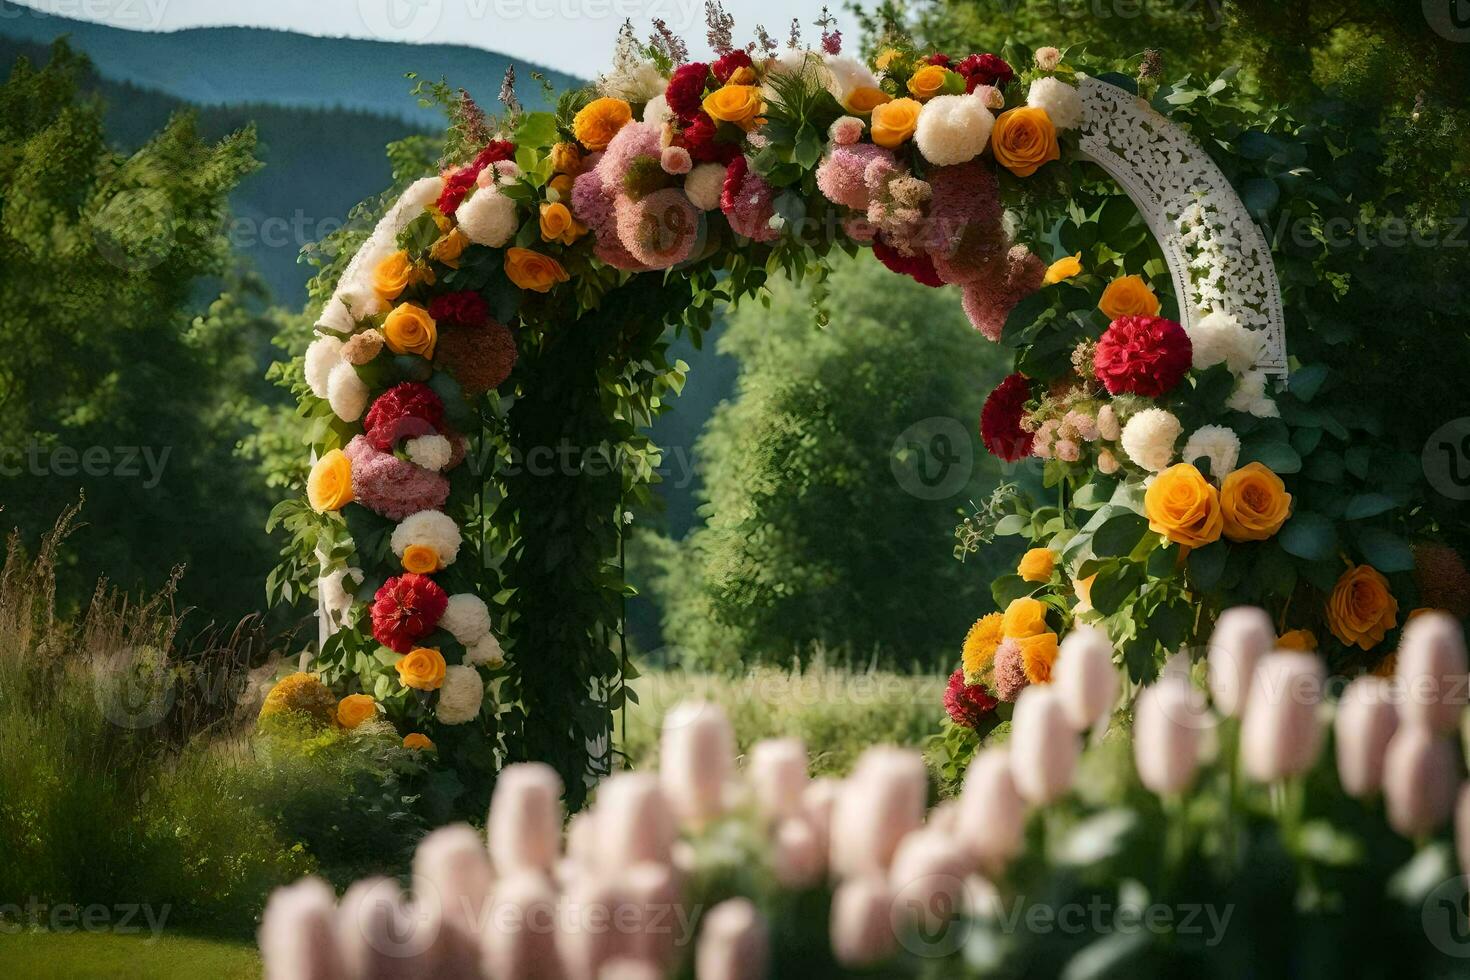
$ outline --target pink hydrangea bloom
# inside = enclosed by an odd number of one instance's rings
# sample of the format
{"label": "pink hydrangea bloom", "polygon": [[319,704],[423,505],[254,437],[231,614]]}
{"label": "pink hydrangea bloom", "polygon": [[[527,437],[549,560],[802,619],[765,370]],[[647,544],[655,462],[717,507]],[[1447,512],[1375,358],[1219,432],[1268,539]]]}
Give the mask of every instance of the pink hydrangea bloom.
{"label": "pink hydrangea bloom", "polygon": [[680,146],[672,145],[663,148],[660,160],[662,169],[669,174],[680,175],[689,173],[692,168],[692,159],[687,149]]}
{"label": "pink hydrangea bloom", "polygon": [[1077,462],[1080,458],[1080,448],[1075,441],[1069,439],[1065,439],[1055,443],[1055,453],[1058,459],[1064,462],[1073,463]]}
{"label": "pink hydrangea bloom", "polygon": [[602,178],[604,185],[610,188],[620,188],[629,169],[637,159],[647,157],[657,161],[661,158],[662,146],[660,127],[647,123],[633,122],[622,127],[609,144],[595,167]]}
{"label": "pink hydrangea bloom", "polygon": [[646,267],[623,246],[618,234],[616,208],[617,197],[604,185],[600,171],[595,168],[586,171],[575,179],[572,192],[572,210],[577,219],[589,227],[594,236],[594,252],[601,261],[616,268],[631,271],[643,271]]}
{"label": "pink hydrangea bloom", "polygon": [[892,165],[894,160],[892,152],[874,144],[835,145],[817,168],[816,177],[818,188],[831,202],[864,212],[869,206],[869,192],[865,174],[870,164],[881,159]]}
{"label": "pink hydrangea bloom", "polygon": [[994,659],[994,688],[996,696],[1002,701],[1015,702],[1029,683],[1025,673],[1023,656],[1019,643],[1013,639],[1004,639],[997,648]]}
{"label": "pink hydrangea bloom", "polygon": [[669,268],[687,259],[695,246],[700,225],[700,215],[681,189],[665,188],[635,202],[624,197],[620,198],[616,209],[618,237],[629,254],[649,268]]}
{"label": "pink hydrangea bloom", "polygon": [[764,179],[744,165],[742,157],[731,163],[722,200],[722,208],[733,230],[739,235],[760,242],[769,242],[779,237],[779,232],[768,224],[774,213],[774,191]]}
{"label": "pink hydrangea bloom", "polygon": [[364,436],[358,435],[343,449],[352,469],[353,494],[357,502],[388,519],[398,521],[422,510],[436,510],[442,507],[449,494],[449,481],[442,475],[401,459],[392,454],[374,449]]}
{"label": "pink hydrangea bloom", "polygon": [[964,284],[962,298],[962,305],[973,326],[992,341],[999,341],[1006,319],[1014,306],[1041,286],[1046,270],[1046,264],[1022,245],[1012,247],[1004,258],[990,263],[982,275]]}

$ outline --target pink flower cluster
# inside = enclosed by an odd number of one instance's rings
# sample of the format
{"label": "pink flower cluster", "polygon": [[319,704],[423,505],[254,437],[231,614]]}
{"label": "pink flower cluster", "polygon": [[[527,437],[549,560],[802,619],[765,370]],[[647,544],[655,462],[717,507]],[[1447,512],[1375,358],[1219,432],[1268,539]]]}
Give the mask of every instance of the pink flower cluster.
{"label": "pink flower cluster", "polygon": [[745,157],[737,156],[728,166],[721,198],[721,208],[736,234],[758,242],[769,242],[779,237],[779,232],[769,224],[774,212],[774,191],[762,177],[751,170]]}
{"label": "pink flower cluster", "polygon": [[1023,245],[1013,245],[1005,255],[987,263],[984,273],[964,284],[962,298],[963,307],[972,324],[992,341],[998,341],[1011,310],[1023,299],[1041,287],[1046,271],[1046,264]]}
{"label": "pink flower cluster", "polygon": [[419,511],[440,509],[448,498],[449,482],[445,476],[373,447],[365,436],[357,435],[349,442],[343,451],[351,464],[353,491],[356,501],[382,516],[398,522]]}
{"label": "pink flower cluster", "polygon": [[602,261],[617,268],[632,271],[669,268],[689,258],[698,239],[700,215],[682,189],[672,184],[670,168],[677,161],[666,161],[658,127],[643,122],[626,124],[587,170],[574,180],[571,210],[595,234],[595,254]]}

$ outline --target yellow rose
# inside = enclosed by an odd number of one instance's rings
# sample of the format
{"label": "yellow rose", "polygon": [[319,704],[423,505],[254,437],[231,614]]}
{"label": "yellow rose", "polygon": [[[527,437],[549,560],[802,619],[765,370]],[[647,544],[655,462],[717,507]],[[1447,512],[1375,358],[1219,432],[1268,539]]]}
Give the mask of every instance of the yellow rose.
{"label": "yellow rose", "polygon": [[1099,308],[1110,321],[1123,316],[1134,315],[1156,316],[1160,309],[1160,300],[1139,275],[1129,275],[1114,280],[1106,287],[1098,304]]}
{"label": "yellow rose", "polygon": [[437,329],[435,321],[423,307],[408,302],[395,308],[387,315],[382,330],[386,345],[394,354],[417,354],[428,359],[432,359],[437,340]]}
{"label": "yellow rose", "polygon": [[431,574],[439,570],[439,559],[438,552],[432,546],[419,544],[405,546],[401,559],[403,568],[407,572],[419,574]]}
{"label": "yellow rose", "polygon": [[1033,684],[1045,684],[1051,682],[1051,671],[1058,654],[1058,638],[1056,634],[1048,631],[1018,640],[1021,652],[1024,671],[1029,682]]}
{"label": "yellow rose", "polygon": [[436,745],[425,735],[421,733],[410,733],[403,738],[403,748],[409,750],[434,750]]}
{"label": "yellow rose", "polygon": [[507,276],[517,287],[542,293],[549,292],[554,285],[569,281],[569,276],[559,262],[549,256],[519,247],[512,247],[505,253],[504,268]]}
{"label": "yellow rose", "polygon": [[1290,514],[1292,497],[1285,489],[1283,481],[1272,471],[1259,462],[1252,462],[1228,474],[1221,483],[1221,499],[1225,537],[1233,542],[1262,541],[1277,533]]}
{"label": "yellow rose", "polygon": [[915,131],[922,106],[913,98],[898,98],[873,107],[870,130],[873,141],[883,147],[894,149],[911,138]]}
{"label": "yellow rose", "polygon": [[1160,473],[1145,493],[1144,511],[1152,530],[1165,536],[1171,541],[1190,548],[1202,547],[1220,539],[1223,525],[1219,493],[1192,464],[1181,462]]}
{"label": "yellow rose", "polygon": [[1032,548],[1025,553],[1018,566],[1017,572],[1024,581],[1034,583],[1046,582],[1050,580],[1055,564],[1055,554],[1048,548]]}
{"label": "yellow rose", "polygon": [[1328,625],[1334,635],[1345,645],[1355,645],[1366,651],[1380,643],[1389,629],[1397,625],[1398,605],[1384,576],[1369,565],[1349,566],[1337,582],[1329,599],[1326,610]]}
{"label": "yellow rose", "polygon": [[574,176],[580,173],[583,165],[582,155],[580,149],[576,143],[563,141],[554,145],[550,153],[550,160],[554,173],[561,175],[570,175]]}
{"label": "yellow rose", "polygon": [[734,70],[726,80],[726,84],[753,85],[757,80],[757,75],[753,68],[749,66],[742,66]]}
{"label": "yellow rose", "polygon": [[1044,108],[1019,107],[1004,112],[996,119],[991,137],[991,144],[997,162],[1020,177],[1030,176],[1045,163],[1059,159],[1060,153],[1054,126]]}
{"label": "yellow rose", "polygon": [[936,65],[925,65],[914,72],[907,84],[907,89],[910,94],[921,101],[926,101],[944,92],[947,72],[943,67]]}
{"label": "yellow rose", "polygon": [[868,86],[860,86],[848,93],[843,106],[850,111],[862,115],[866,115],[872,112],[877,106],[893,101],[893,97],[879,88]]}
{"label": "yellow rose", "polygon": [[702,106],[706,113],[717,121],[728,122],[749,130],[754,124],[762,109],[759,87],[753,85],[727,84],[704,97]]}
{"label": "yellow rose", "polygon": [[1299,629],[1286,632],[1279,637],[1276,643],[1276,648],[1304,652],[1315,651],[1318,647],[1318,642],[1313,632],[1305,629]]}
{"label": "yellow rose", "polygon": [[1075,276],[1081,273],[1080,252],[1072,256],[1065,257],[1054,262],[1048,267],[1044,277],[1044,284],[1048,285],[1057,283]]}
{"label": "yellow rose", "polygon": [[443,683],[447,665],[445,659],[437,649],[427,648],[416,648],[398,659],[395,665],[400,681],[404,686],[418,690],[432,691],[438,689]]}
{"label": "yellow rose", "polygon": [[1003,638],[1003,615],[998,612],[989,614],[976,621],[966,635],[963,646],[962,661],[963,670],[968,683],[978,682],[982,673],[991,663],[997,648]]}
{"label": "yellow rose", "polygon": [[1075,596],[1077,600],[1076,611],[1082,612],[1091,610],[1090,593],[1097,576],[1097,572],[1084,578],[1076,579],[1072,581]]}
{"label": "yellow rose", "polygon": [[469,243],[469,238],[463,231],[456,227],[435,241],[429,252],[431,258],[450,268],[458,268],[459,260],[463,252]]}
{"label": "yellow rose", "polygon": [[364,722],[371,719],[376,715],[377,703],[372,697],[362,694],[353,694],[342,698],[338,703],[336,710],[336,720],[341,727],[348,729],[354,729]]}
{"label": "yellow rose", "polygon": [[413,264],[406,251],[397,250],[380,262],[373,272],[373,290],[385,303],[394,300],[408,287],[414,276]]}
{"label": "yellow rose", "polygon": [[570,200],[575,180],[567,174],[559,174],[551,179],[548,183],[548,191],[555,192],[555,200],[565,202]]}
{"label": "yellow rose", "polygon": [[570,245],[580,236],[579,226],[575,221],[571,212],[565,204],[557,203],[543,203],[540,207],[540,232],[544,241],[556,241]]}
{"label": "yellow rose", "polygon": [[632,120],[631,106],[624,100],[606,97],[591,101],[577,113],[573,121],[573,132],[578,141],[589,150],[604,150],[620,129]]}
{"label": "yellow rose", "polygon": [[339,510],[353,500],[351,462],[340,449],[333,449],[321,456],[312,467],[307,484],[307,493],[310,506],[319,514]]}
{"label": "yellow rose", "polygon": [[1002,630],[1004,637],[1018,640],[1038,635],[1047,631],[1045,604],[1036,599],[1028,597],[1014,599],[1008,606],[1003,617]]}

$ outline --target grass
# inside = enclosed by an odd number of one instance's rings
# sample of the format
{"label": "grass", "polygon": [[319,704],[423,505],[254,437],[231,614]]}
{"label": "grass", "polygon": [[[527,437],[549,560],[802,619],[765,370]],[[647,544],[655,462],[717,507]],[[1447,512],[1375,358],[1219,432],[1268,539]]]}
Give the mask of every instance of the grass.
{"label": "grass", "polygon": [[254,948],[248,945],[191,938],[163,936],[155,940],[147,935],[120,935],[112,933],[72,932],[24,932],[0,938],[0,976],[29,978],[33,980],[163,980],[205,977],[218,980],[259,980],[262,965]]}

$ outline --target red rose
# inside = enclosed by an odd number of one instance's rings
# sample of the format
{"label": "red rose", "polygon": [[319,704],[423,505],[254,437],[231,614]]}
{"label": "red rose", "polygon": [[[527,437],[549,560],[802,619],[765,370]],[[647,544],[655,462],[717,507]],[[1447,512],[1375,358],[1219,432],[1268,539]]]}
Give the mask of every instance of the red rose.
{"label": "red rose", "polygon": [[753,62],[749,55],[743,50],[735,49],[720,57],[711,67],[711,71],[717,80],[723,85],[741,68],[753,68]]}
{"label": "red rose", "polygon": [[416,642],[433,631],[446,609],[448,597],[443,588],[426,576],[414,573],[407,573],[388,579],[376,592],[371,611],[373,636],[383,645],[399,653],[408,653]]}
{"label": "red rose", "polygon": [[965,78],[967,92],[971,92],[981,84],[1002,88],[1015,77],[1014,70],[1005,60],[994,54],[972,54],[963,59],[955,66],[955,70]]}
{"label": "red rose", "polygon": [[480,173],[493,163],[509,160],[514,156],[515,146],[511,141],[491,141],[477,155],[471,163],[451,173],[445,180],[445,185],[436,203],[440,212],[447,216],[452,214],[474,186]]}
{"label": "red rose", "polygon": [[488,304],[479,293],[469,290],[463,290],[440,295],[431,299],[428,308],[429,315],[437,323],[449,323],[474,327],[483,326],[489,319]]}
{"label": "red rose", "polygon": [[937,271],[931,258],[925,253],[920,252],[912,256],[906,256],[886,243],[880,235],[873,239],[872,247],[875,257],[890,270],[910,277],[924,285],[937,288],[944,284]]}
{"label": "red rose", "polygon": [[403,382],[387,390],[375,400],[364,420],[366,438],[375,449],[386,452],[400,439],[437,433],[443,428],[444,408],[441,398],[425,384],[418,382]]}
{"label": "red rose", "polygon": [[1024,375],[1016,373],[1005,378],[987,398],[980,417],[980,427],[983,444],[991,454],[1005,461],[1016,461],[1031,455],[1034,436],[1022,428],[1021,423],[1027,401],[1031,399],[1031,387]]}
{"label": "red rose", "polygon": [[694,120],[701,111],[703,97],[709,72],[708,66],[703,63],[692,62],[679,66],[674,72],[666,88],[665,97],[670,110],[681,120],[687,122]]}
{"label": "red rose", "polygon": [[748,162],[742,154],[734,158],[728,165],[722,188],[720,203],[721,211],[727,214],[735,208],[741,186],[748,172]]}
{"label": "red rose", "polygon": [[471,165],[477,175],[492,163],[502,162],[513,159],[516,148],[514,142],[502,140],[489,142],[479,153]]}
{"label": "red rose", "polygon": [[694,162],[713,162],[728,164],[741,153],[737,144],[718,139],[718,126],[709,115],[700,110],[676,138],[676,143],[686,149]]}
{"label": "red rose", "polygon": [[1192,363],[1192,342],[1178,322],[1155,316],[1124,316],[1114,320],[1099,341],[1094,361],[1096,377],[1111,394],[1131,393],[1153,398],[1159,397],[1171,390],[1182,380]]}
{"label": "red rose", "polygon": [[977,728],[987,714],[995,710],[999,702],[982,683],[966,684],[963,669],[957,669],[950,677],[943,699],[945,708],[950,717],[956,724],[972,729]]}

